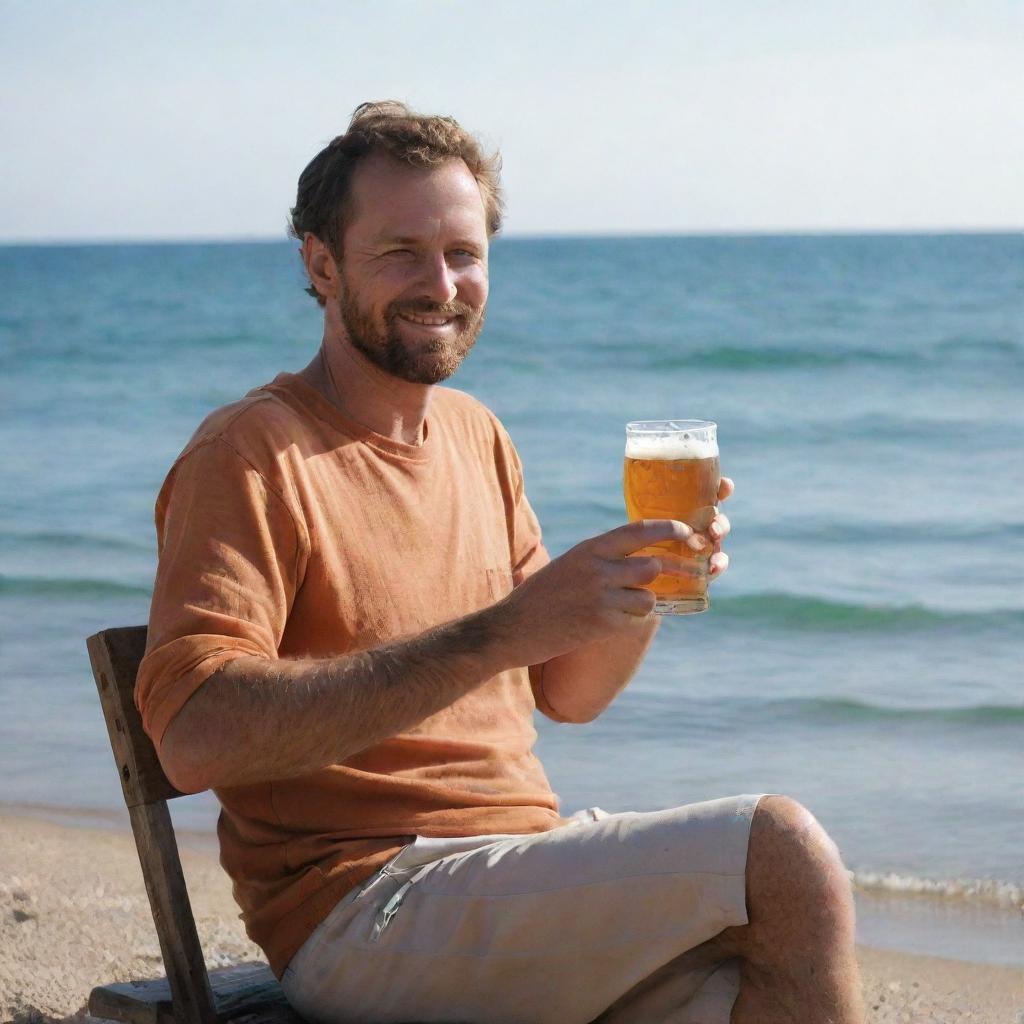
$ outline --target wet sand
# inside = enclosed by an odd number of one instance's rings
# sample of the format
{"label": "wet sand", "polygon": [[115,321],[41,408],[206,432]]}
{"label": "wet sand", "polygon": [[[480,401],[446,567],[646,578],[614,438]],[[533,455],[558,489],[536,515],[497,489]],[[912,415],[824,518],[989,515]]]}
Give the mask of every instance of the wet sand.
{"label": "wet sand", "polygon": [[[7,813],[0,815],[0,1021],[24,1024],[86,1018],[85,1003],[93,985],[163,974],[159,950],[132,838],[122,830],[74,827],[47,820]],[[860,948],[869,1019],[874,1024],[896,1022],[1024,1024],[1024,970]],[[209,848],[209,840],[182,838],[182,859],[201,939],[210,967],[262,957],[260,951],[246,939],[232,899],[229,882]]]}

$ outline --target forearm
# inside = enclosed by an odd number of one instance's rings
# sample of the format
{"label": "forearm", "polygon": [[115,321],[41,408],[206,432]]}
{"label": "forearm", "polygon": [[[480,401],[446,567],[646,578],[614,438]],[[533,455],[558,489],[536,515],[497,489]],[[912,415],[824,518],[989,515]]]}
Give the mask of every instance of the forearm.
{"label": "forearm", "polygon": [[171,780],[184,791],[243,785],[306,774],[343,761],[377,742],[407,730],[448,705],[506,667],[501,643],[486,611],[445,624],[409,640],[392,643],[370,651],[323,660],[270,660],[249,656],[233,660],[206,681],[171,722],[161,745],[161,760]]}
{"label": "forearm", "polygon": [[576,723],[591,721],[604,711],[629,682],[649,648],[660,623],[660,616],[652,615],[642,623],[548,660],[540,669],[541,688],[544,697],[558,717]]}
{"label": "forearm", "polygon": [[160,759],[171,781],[186,791],[236,786],[305,774],[345,761],[360,751],[415,726],[503,670],[518,666],[545,666],[543,686],[555,711],[564,717],[584,721],[600,713],[628,681],[650,643],[657,624],[649,617],[653,598],[642,588],[660,572],[658,560],[621,557],[655,543],[684,540],[693,531],[673,520],[650,520],[627,525],[582,543],[533,574],[495,605],[409,639],[336,659],[298,661],[237,658],[205,681],[173,719],[160,743]]}

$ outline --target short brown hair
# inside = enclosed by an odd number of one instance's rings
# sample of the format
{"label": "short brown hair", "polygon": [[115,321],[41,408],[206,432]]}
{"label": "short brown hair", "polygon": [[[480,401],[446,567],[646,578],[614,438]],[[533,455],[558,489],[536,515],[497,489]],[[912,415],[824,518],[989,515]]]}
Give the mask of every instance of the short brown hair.
{"label": "short brown hair", "polygon": [[[417,113],[399,101],[366,102],[357,107],[346,132],[335,138],[311,160],[299,177],[296,202],[290,213],[290,232],[301,241],[310,232],[325,243],[337,259],[341,258],[353,173],[361,161],[373,153],[381,153],[415,167],[433,167],[451,158],[461,158],[476,178],[484,202],[488,235],[492,236],[500,230],[504,205],[500,181],[501,160],[498,153],[486,154],[478,141],[452,118]],[[311,283],[305,290],[324,306],[324,299]]]}

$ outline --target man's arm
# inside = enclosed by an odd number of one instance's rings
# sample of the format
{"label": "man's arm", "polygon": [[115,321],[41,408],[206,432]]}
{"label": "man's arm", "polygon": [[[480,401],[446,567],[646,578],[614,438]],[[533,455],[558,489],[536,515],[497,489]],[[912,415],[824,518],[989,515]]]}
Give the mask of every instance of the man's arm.
{"label": "man's arm", "polygon": [[660,624],[660,617],[652,615],[639,626],[615,634],[567,653],[531,669],[539,683],[540,691],[555,720],[580,724],[592,721],[606,709],[631,680],[647,651]]}
{"label": "man's arm", "polygon": [[343,761],[371,745],[416,725],[506,667],[484,616],[477,614],[437,627],[413,639],[346,656],[316,660],[298,660],[239,657],[228,662],[198,689],[169,724],[160,747],[160,759],[171,781],[186,793],[303,775]]}
{"label": "man's arm", "polygon": [[[641,625],[616,632],[591,644],[577,648],[532,669],[544,699],[558,720],[576,723],[588,722],[599,716],[628,684],[646,653],[660,624],[660,616],[649,616]],[[707,538],[695,533],[686,543],[695,552],[705,551],[709,544],[712,550],[708,571],[711,579],[717,578],[728,568],[729,558],[720,548],[730,529],[729,519],[718,512],[709,527]],[[719,502],[727,500],[735,490],[731,478],[722,477],[718,495]]]}
{"label": "man's arm", "polygon": [[232,659],[200,686],[169,724],[160,746],[160,759],[171,781],[185,791],[236,786],[309,773],[341,762],[373,744],[408,729],[505,669],[550,661],[624,631],[641,630],[653,607],[654,595],[641,587],[655,578],[661,566],[654,558],[628,558],[630,553],[660,541],[684,541],[693,534],[689,527],[669,519],[635,522],[581,543],[531,576],[498,604],[409,639],[368,651],[331,659],[298,661],[243,656]]}

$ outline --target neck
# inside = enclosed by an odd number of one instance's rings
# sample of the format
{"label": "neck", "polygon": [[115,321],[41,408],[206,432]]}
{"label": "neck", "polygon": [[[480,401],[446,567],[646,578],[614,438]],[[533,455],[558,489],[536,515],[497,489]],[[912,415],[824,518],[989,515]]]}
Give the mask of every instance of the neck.
{"label": "neck", "polygon": [[331,318],[327,318],[322,345],[316,357],[298,374],[351,419],[377,433],[392,440],[414,445],[422,444],[424,439],[424,424],[432,392],[432,385],[411,383],[384,372],[353,346],[344,329],[330,323]]}

